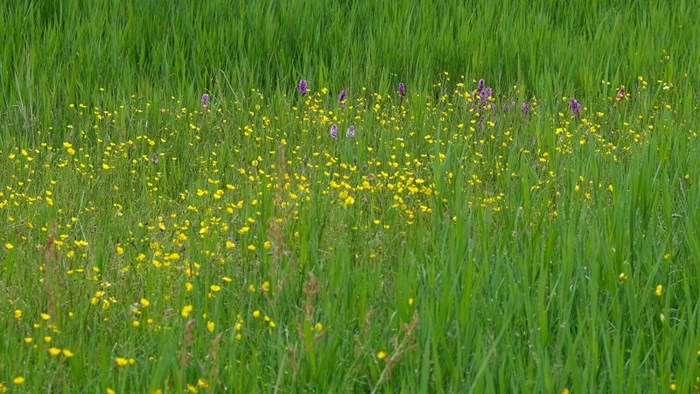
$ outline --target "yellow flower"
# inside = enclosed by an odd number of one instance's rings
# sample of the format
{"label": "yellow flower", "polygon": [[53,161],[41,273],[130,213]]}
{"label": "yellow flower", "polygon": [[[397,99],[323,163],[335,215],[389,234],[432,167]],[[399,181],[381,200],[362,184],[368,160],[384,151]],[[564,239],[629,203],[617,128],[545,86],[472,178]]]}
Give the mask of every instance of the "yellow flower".
{"label": "yellow flower", "polygon": [[122,255],[124,252],[124,251],[123,247],[119,246],[118,247],[117,245],[116,252],[118,255]]}
{"label": "yellow flower", "polygon": [[323,326],[322,323],[318,322],[317,322],[314,327],[315,330],[317,331],[321,331],[323,330]]}
{"label": "yellow flower", "polygon": [[61,349],[55,347],[51,347],[48,351],[53,356],[59,356],[57,355],[61,354]]}
{"label": "yellow flower", "polygon": [[5,244],[5,248],[8,250],[12,250],[14,248],[13,244],[12,244],[8,242],[6,243]]}
{"label": "yellow flower", "polygon": [[125,366],[129,364],[129,360],[126,358],[120,357],[116,357],[115,360],[116,364],[121,367]]}
{"label": "yellow flower", "polygon": [[191,305],[187,305],[185,306],[184,306],[181,312],[181,316],[184,317],[188,317],[188,315],[192,312],[193,308],[193,306]]}
{"label": "yellow flower", "polygon": [[13,383],[16,385],[20,385],[24,383],[25,382],[25,378],[21,376],[18,376],[13,379]]}
{"label": "yellow flower", "polygon": [[48,320],[50,319],[50,315],[46,313],[41,313],[41,315],[40,315],[43,320]]}
{"label": "yellow flower", "polygon": [[387,355],[387,353],[383,351],[379,351],[377,354],[377,358],[381,360],[382,359],[384,359]]}
{"label": "yellow flower", "polygon": [[263,291],[268,292],[269,290],[270,285],[269,281],[265,281],[262,285],[261,287]]}
{"label": "yellow flower", "polygon": [[148,307],[150,305],[150,301],[144,298],[141,298],[139,302],[143,308]]}
{"label": "yellow flower", "polygon": [[414,304],[414,300],[413,298],[409,298],[408,303],[409,305],[413,305]]}
{"label": "yellow flower", "polygon": [[64,356],[64,357],[69,358],[74,356],[74,353],[72,352],[68,349],[63,349],[62,352]]}
{"label": "yellow flower", "polygon": [[212,285],[211,284],[210,288],[212,292],[217,292],[221,290],[221,287],[218,285],[214,285],[216,284]]}
{"label": "yellow flower", "polygon": [[253,311],[252,316],[255,318],[259,318],[261,314],[262,313],[258,310],[254,310],[256,311]]}
{"label": "yellow flower", "polygon": [[660,284],[656,286],[655,293],[656,296],[660,297],[662,296],[663,286]]}
{"label": "yellow flower", "polygon": [[14,312],[14,318],[16,319],[20,319],[22,316],[22,311],[20,309],[16,309]]}
{"label": "yellow flower", "polygon": [[109,394],[116,394],[116,391],[115,390],[110,388],[106,388],[106,393]]}
{"label": "yellow flower", "polygon": [[209,321],[207,324],[207,328],[209,332],[213,332],[215,328],[215,323],[213,321]]}

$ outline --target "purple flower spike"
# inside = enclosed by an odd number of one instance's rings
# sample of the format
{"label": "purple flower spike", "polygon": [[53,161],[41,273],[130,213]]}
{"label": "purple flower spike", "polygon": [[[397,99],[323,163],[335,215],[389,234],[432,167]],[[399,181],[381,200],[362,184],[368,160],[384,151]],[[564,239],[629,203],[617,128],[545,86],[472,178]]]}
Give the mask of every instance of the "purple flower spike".
{"label": "purple flower spike", "polygon": [[624,99],[626,96],[626,91],[624,87],[622,87],[617,91],[616,98],[618,101]]}
{"label": "purple flower spike", "polygon": [[481,93],[485,88],[485,81],[484,79],[480,79],[478,83],[477,90],[478,93]]}
{"label": "purple flower spike", "polygon": [[159,159],[157,154],[155,153],[154,152],[151,156],[150,160],[152,164],[158,164]]}
{"label": "purple flower spike", "polygon": [[401,81],[398,85],[398,90],[399,98],[402,99],[405,97],[406,91],[405,84],[402,82]]}
{"label": "purple flower spike", "polygon": [[521,107],[521,111],[523,115],[523,116],[527,117],[529,113],[530,107],[528,103],[526,102],[524,103],[523,103]]}
{"label": "purple flower spike", "polygon": [[580,105],[576,99],[575,98],[571,98],[570,103],[570,107],[573,114],[578,117],[579,116],[581,115],[582,111],[582,109]]}
{"label": "purple flower spike", "polygon": [[488,90],[481,90],[478,92],[481,105],[485,105],[487,104],[489,95],[487,94]]}
{"label": "purple flower spike", "polygon": [[208,108],[209,106],[209,95],[206,93],[205,92],[202,96],[201,101],[201,106],[203,110]]}
{"label": "purple flower spike", "polygon": [[338,130],[337,129],[337,125],[335,124],[333,124],[330,129],[330,135],[332,138],[337,139]]}
{"label": "purple flower spike", "polygon": [[302,97],[306,95],[307,93],[307,82],[305,79],[301,79],[298,83],[298,89],[299,93]]}
{"label": "purple flower spike", "polygon": [[345,101],[347,97],[347,93],[346,89],[343,89],[340,93],[338,99],[339,104],[344,104]]}
{"label": "purple flower spike", "polygon": [[355,136],[355,127],[356,126],[352,125],[347,129],[346,136],[346,137],[350,138],[354,138]]}

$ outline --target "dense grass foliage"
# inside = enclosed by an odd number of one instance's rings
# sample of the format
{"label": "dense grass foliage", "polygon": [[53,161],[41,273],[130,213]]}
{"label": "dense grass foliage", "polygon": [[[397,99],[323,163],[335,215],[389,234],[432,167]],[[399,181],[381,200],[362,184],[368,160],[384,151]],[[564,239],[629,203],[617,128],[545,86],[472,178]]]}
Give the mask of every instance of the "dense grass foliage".
{"label": "dense grass foliage", "polygon": [[[9,0],[0,5],[0,67],[3,116],[22,126],[28,119],[46,123],[62,115],[65,105],[92,97],[98,87],[105,87],[116,104],[137,91],[145,97],[190,97],[206,89],[227,97],[253,87],[276,93],[289,92],[295,81],[305,77],[315,86],[349,87],[355,91],[365,85],[385,94],[401,79],[415,89],[428,90],[436,73],[446,71],[454,75],[481,76],[501,89],[518,83],[526,93],[548,98],[572,91],[585,98],[601,95],[600,79],[629,84],[640,74],[671,77],[697,63],[698,49],[695,43],[700,12],[692,1],[589,1],[584,7],[574,2],[548,1],[509,1],[503,4],[485,0],[466,5],[459,2],[417,2],[406,0],[388,2],[310,1],[235,2],[219,0],[203,2],[183,1],[77,1],[46,2]],[[668,63],[657,62],[663,49],[674,55]],[[700,84],[698,73],[690,73],[691,83]]]}
{"label": "dense grass foliage", "polygon": [[[700,214],[699,113],[700,40],[696,26],[700,13],[692,2],[590,1],[581,9],[573,1],[448,3],[316,1],[251,2],[72,1],[56,2],[5,1],[0,7],[0,83],[3,95],[0,114],[0,392],[412,392],[700,392]],[[305,95],[298,91],[301,78],[308,83]]]}

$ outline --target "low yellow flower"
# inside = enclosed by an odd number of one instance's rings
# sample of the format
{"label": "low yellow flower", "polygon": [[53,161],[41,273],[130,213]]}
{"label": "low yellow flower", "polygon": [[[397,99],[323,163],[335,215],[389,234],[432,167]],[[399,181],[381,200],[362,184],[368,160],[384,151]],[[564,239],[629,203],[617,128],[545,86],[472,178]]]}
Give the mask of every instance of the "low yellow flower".
{"label": "low yellow flower", "polygon": [[25,382],[25,378],[22,376],[18,376],[13,379],[13,383],[16,385],[20,385],[24,383]]}
{"label": "low yellow flower", "polygon": [[377,354],[377,358],[381,360],[382,359],[384,359],[387,355],[387,353],[383,351],[379,351]]}
{"label": "low yellow flower", "polygon": [[663,286],[660,284],[656,286],[655,293],[656,296],[661,297],[662,295],[663,290]]}
{"label": "low yellow flower", "polygon": [[184,306],[181,312],[181,316],[184,317],[188,317],[191,312],[192,312],[193,308],[193,306],[191,305],[187,305],[185,306]]}

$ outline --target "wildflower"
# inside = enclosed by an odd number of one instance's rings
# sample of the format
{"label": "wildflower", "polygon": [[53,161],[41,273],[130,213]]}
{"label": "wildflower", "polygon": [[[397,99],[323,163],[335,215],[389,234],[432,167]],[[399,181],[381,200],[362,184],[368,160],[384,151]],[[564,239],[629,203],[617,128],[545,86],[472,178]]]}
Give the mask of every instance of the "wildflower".
{"label": "wildflower", "polygon": [[202,110],[206,110],[209,106],[209,95],[206,93],[205,92],[202,96],[201,101],[201,106]]}
{"label": "wildflower", "polygon": [[22,311],[20,309],[16,309],[14,312],[14,318],[16,319],[20,319],[22,316]]}
{"label": "wildflower", "polygon": [[528,103],[526,102],[522,104],[521,109],[522,115],[525,117],[527,117],[529,113],[530,107]]}
{"label": "wildflower", "polygon": [[477,93],[481,94],[482,90],[483,92],[485,88],[485,81],[484,79],[480,79],[477,86]]}
{"label": "wildflower", "polygon": [[383,351],[379,351],[377,354],[377,358],[381,360],[382,359],[384,359],[387,355],[387,353]]}
{"label": "wildflower", "polygon": [[307,81],[303,79],[301,79],[298,83],[298,91],[299,93],[302,97],[306,95],[307,93]]}
{"label": "wildflower", "polygon": [[187,317],[192,311],[193,310],[193,306],[191,305],[188,305],[184,306],[181,312],[181,316],[183,317]]}
{"label": "wildflower", "polygon": [[346,137],[350,138],[354,138],[355,136],[355,127],[356,126],[352,125],[347,129],[346,136]]}
{"label": "wildflower", "polygon": [[62,352],[64,356],[64,357],[69,358],[74,356],[74,353],[68,349],[63,349]]}
{"label": "wildflower", "polygon": [[8,250],[12,250],[14,248],[13,244],[12,244],[8,242],[6,243],[5,244],[5,248]]}
{"label": "wildflower", "polygon": [[617,91],[616,96],[616,100],[619,100],[617,101],[624,99],[626,96],[626,91],[624,87],[622,87]]}
{"label": "wildflower", "polygon": [[660,284],[656,286],[655,291],[655,295],[659,297],[663,296],[662,295],[663,290],[663,286]]}
{"label": "wildflower", "polygon": [[154,164],[158,164],[159,158],[158,160],[158,155],[155,153],[153,153],[150,158],[151,163]]}
{"label": "wildflower", "polygon": [[333,124],[330,129],[330,135],[332,138],[337,139],[337,125],[335,124]]}
{"label": "wildflower", "polygon": [[128,365],[129,361],[127,358],[120,357],[116,357],[115,360],[116,364],[120,367],[122,367]]}
{"label": "wildflower", "polygon": [[259,318],[261,314],[259,310],[256,310],[252,312],[252,316],[255,318]]}
{"label": "wildflower", "polygon": [[570,107],[573,114],[578,117],[582,113],[582,109],[579,103],[575,98],[571,98],[570,103]]}
{"label": "wildflower", "polygon": [[405,84],[402,82],[401,81],[398,85],[398,91],[399,97],[401,100],[405,97],[406,91]]}
{"label": "wildflower", "polygon": [[61,354],[61,349],[54,347],[52,347],[48,350],[52,357],[53,356],[59,356],[57,355]]}
{"label": "wildflower", "polygon": [[345,101],[347,97],[347,93],[346,89],[343,89],[340,93],[338,97],[338,103],[342,105]]}
{"label": "wildflower", "polygon": [[25,382],[25,378],[22,376],[18,376],[13,379],[13,384],[18,385],[20,385],[24,383]]}

